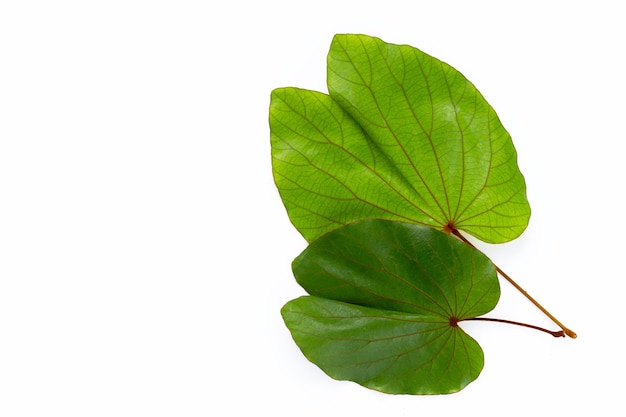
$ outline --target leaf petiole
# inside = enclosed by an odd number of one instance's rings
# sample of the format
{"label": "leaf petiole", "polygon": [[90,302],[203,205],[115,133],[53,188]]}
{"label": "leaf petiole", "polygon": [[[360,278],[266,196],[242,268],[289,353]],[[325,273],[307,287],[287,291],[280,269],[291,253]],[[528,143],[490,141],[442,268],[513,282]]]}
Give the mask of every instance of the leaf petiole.
{"label": "leaf petiole", "polygon": [[458,321],[488,321],[516,325],[533,329],[541,331],[549,334],[555,337],[565,337],[566,334],[564,330],[557,331],[553,331],[537,326],[525,323],[518,322],[507,320],[494,318],[478,317],[473,318],[469,318],[462,320]]}
{"label": "leaf petiole", "polygon": [[[496,265],[495,265],[497,272],[519,291],[541,311],[557,325],[562,329],[562,333],[573,339],[577,337],[576,333],[565,326],[553,315],[529,294],[506,273]],[[468,245],[476,249],[478,249],[456,229],[451,225],[446,225],[443,230],[452,234]],[[553,332],[544,329],[529,325],[525,325],[528,327],[532,327],[549,333]],[[560,337],[560,335],[555,335],[555,337]]]}

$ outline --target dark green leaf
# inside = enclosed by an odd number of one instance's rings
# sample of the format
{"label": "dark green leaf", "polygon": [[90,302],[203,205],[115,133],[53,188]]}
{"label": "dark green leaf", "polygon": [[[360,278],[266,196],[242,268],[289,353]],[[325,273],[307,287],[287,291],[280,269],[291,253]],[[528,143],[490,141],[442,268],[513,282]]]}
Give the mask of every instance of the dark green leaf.
{"label": "dark green leaf", "polygon": [[451,237],[427,227],[407,223],[379,220],[367,220],[354,223],[335,230],[314,241],[293,263],[293,270],[297,280],[312,297],[302,297],[286,304],[282,311],[285,322],[297,344],[308,358],[333,378],[350,380],[371,388],[389,393],[431,394],[456,392],[475,379],[483,367],[483,354],[477,343],[455,324],[460,320],[478,316],[493,309],[499,297],[499,287],[494,266],[483,254]]}

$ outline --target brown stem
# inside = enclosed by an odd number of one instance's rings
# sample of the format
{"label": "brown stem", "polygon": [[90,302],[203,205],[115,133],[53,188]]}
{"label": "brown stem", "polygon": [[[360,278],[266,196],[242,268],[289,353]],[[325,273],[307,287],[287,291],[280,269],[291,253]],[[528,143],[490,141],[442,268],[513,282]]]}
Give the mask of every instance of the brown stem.
{"label": "brown stem", "polygon": [[529,324],[512,321],[508,320],[494,318],[477,317],[473,318],[467,318],[460,321],[487,321],[503,323],[521,326],[541,331],[549,334],[555,337],[565,337],[565,331],[563,330],[557,331],[553,331],[533,325]]}
{"label": "brown stem", "polygon": [[[538,302],[532,297],[518,284],[507,274],[496,265],[495,267],[498,273],[519,291],[541,311],[562,329],[563,333],[571,338],[576,338],[577,334],[573,331],[567,328]],[[455,228],[447,224],[444,230],[448,231],[468,245],[476,249],[478,249]]]}

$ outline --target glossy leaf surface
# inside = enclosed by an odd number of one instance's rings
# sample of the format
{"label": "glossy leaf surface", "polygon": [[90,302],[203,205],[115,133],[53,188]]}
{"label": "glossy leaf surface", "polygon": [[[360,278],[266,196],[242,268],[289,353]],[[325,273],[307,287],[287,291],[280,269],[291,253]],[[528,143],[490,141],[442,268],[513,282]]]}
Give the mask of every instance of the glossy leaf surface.
{"label": "glossy leaf surface", "polygon": [[389,393],[431,394],[450,393],[460,390],[476,378],[484,366],[481,347],[457,325],[457,321],[485,314],[496,305],[500,293],[495,267],[484,255],[450,236],[427,227],[406,223],[381,220],[365,220],[336,229],[313,242],[292,264],[296,279],[311,296],[302,297],[286,304],[281,311],[294,339],[307,358],[333,378],[353,381],[370,388]]}
{"label": "glossy leaf surface", "polygon": [[517,165],[517,154],[510,138],[493,109],[474,86],[459,71],[411,46],[388,44],[379,39],[363,35],[335,35],[328,56],[328,86],[330,95],[292,88],[274,90],[270,107],[270,124],[274,178],[292,222],[309,242],[342,225],[364,218],[379,218],[413,222],[441,229],[448,226],[463,230],[484,241],[494,243],[506,242],[519,236],[527,226],[530,214],[524,179]]}

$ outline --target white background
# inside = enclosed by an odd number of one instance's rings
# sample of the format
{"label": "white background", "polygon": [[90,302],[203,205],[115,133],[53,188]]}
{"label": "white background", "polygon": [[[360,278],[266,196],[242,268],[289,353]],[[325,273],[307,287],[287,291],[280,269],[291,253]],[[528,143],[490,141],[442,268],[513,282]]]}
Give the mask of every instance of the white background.
{"label": "white background", "polygon": [[[528,415],[624,416],[624,359],[623,346],[624,254],[623,219],[625,114],[624,13],[618,1],[357,1],[128,1],[3,1],[0,5],[0,416],[271,416]],[[283,303],[304,293],[291,276],[290,262],[306,245],[289,222],[271,177],[268,119],[269,92],[275,87],[294,86],[325,91],[325,58],[334,33],[366,33],[390,42],[410,44],[453,65],[473,82],[492,105],[513,137],[534,214],[525,235],[506,245],[481,247],[491,258],[580,336],[576,340],[556,339],[536,331],[489,323],[463,324],[484,348],[486,360],[481,376],[460,393],[446,396],[391,396],[330,379],[301,355],[278,314]],[[501,301],[491,316],[555,327],[505,281]]]}

